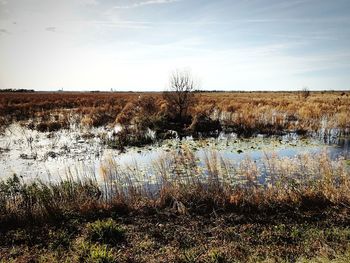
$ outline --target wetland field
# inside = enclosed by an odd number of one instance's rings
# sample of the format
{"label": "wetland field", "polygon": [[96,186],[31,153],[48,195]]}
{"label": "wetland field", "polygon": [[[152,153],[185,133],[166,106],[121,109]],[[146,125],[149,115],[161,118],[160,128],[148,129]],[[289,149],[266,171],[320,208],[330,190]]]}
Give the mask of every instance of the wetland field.
{"label": "wetland field", "polygon": [[193,91],[181,94],[176,92],[51,92],[8,91],[0,94],[0,262],[350,262],[350,91],[303,91],[294,92],[215,92]]}

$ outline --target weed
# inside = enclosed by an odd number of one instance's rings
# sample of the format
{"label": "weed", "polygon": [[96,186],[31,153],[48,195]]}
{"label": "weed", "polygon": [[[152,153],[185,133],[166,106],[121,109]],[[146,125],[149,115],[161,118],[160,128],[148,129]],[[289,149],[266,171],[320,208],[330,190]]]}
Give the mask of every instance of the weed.
{"label": "weed", "polygon": [[112,219],[107,219],[109,220],[104,220],[102,221],[98,220],[94,222],[87,225],[87,231],[88,239],[94,242],[98,242],[106,244],[113,244],[115,245],[119,243],[124,240],[125,229],[123,228]]}
{"label": "weed", "polygon": [[214,251],[210,251],[208,255],[206,260],[204,261],[207,263],[224,263],[228,262],[228,261],[226,257],[222,252],[217,250],[212,250]]}
{"label": "weed", "polygon": [[177,261],[179,262],[177,263],[194,263],[198,262],[198,258],[202,255],[201,254],[198,250],[194,249],[188,249],[182,252]]}
{"label": "weed", "polygon": [[54,230],[50,230],[48,234],[49,236],[50,241],[49,245],[50,249],[55,249],[53,250],[60,249],[65,249],[69,248],[71,242],[72,236],[67,230],[64,229],[60,230],[62,229],[55,231]]}
{"label": "weed", "polygon": [[108,248],[107,245],[92,244],[87,242],[83,242],[79,243],[77,248],[79,256],[79,261],[81,262],[96,263],[113,263],[117,262],[116,256],[114,255],[113,250]]}

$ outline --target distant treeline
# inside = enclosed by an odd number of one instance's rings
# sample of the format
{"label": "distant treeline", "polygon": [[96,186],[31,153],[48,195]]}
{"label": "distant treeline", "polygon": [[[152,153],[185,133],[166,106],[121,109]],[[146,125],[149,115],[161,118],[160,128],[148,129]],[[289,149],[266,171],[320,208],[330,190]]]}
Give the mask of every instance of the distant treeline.
{"label": "distant treeline", "polygon": [[[299,93],[303,90],[293,90],[295,91],[287,90],[278,90],[274,91],[264,90],[259,91],[259,90],[246,91],[242,90],[194,90],[195,93]],[[309,92],[325,94],[323,93],[333,93],[342,92],[342,94],[345,94],[346,92],[350,92],[350,91],[344,90],[309,90]]]}
{"label": "distant treeline", "polygon": [[13,92],[22,93],[20,92],[26,93],[31,92],[29,93],[34,92],[36,92],[32,89],[0,89],[0,92]]}
{"label": "distant treeline", "polygon": [[[264,90],[260,91],[254,91],[234,90],[195,90],[192,92],[197,93],[267,93],[299,93],[303,91],[301,90],[289,91],[288,90],[284,91],[281,90],[277,91],[268,91]],[[64,92],[65,93],[116,93],[133,93],[137,94],[142,93],[162,93],[162,91],[115,91],[117,90],[109,91],[100,90],[84,91],[68,91],[58,90],[56,91],[42,91],[40,92],[49,93],[56,93],[56,92],[60,93]],[[9,93],[13,92],[16,93],[33,93],[36,91],[32,89],[0,89],[0,93]],[[334,93],[341,92],[341,95],[345,95],[345,94],[350,92],[350,91],[346,90],[312,90],[314,91],[309,90],[309,92],[316,93],[322,93],[320,94],[329,93]]]}

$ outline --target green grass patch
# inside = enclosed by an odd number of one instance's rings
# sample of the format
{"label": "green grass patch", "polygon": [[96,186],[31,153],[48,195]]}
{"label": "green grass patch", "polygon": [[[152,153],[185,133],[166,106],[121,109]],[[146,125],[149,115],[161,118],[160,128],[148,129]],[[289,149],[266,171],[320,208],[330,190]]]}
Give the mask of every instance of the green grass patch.
{"label": "green grass patch", "polygon": [[88,242],[83,242],[78,245],[77,249],[79,257],[78,261],[80,262],[95,263],[107,263],[118,262],[116,257],[114,253],[113,254],[113,249],[108,248],[108,245],[92,244]]}
{"label": "green grass patch", "polygon": [[118,224],[112,219],[108,219],[106,220],[98,220],[94,222],[87,225],[87,238],[91,241],[93,242],[97,242],[105,244],[117,244],[121,242],[125,239],[125,229]]}

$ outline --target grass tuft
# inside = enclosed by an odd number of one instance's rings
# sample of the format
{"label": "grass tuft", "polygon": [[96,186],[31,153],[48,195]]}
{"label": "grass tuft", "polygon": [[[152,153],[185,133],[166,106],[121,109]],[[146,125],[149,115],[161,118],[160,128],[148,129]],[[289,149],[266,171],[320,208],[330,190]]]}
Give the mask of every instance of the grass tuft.
{"label": "grass tuft", "polygon": [[111,244],[115,245],[119,243],[125,239],[125,229],[118,224],[112,219],[109,219],[105,220],[98,220],[94,222],[87,225],[87,237],[90,241],[95,242],[97,242],[105,244]]}
{"label": "grass tuft", "polygon": [[108,245],[92,244],[88,242],[81,242],[77,248],[80,262],[95,263],[113,263],[118,262],[116,257],[114,253],[113,254],[113,249],[108,248]]}

